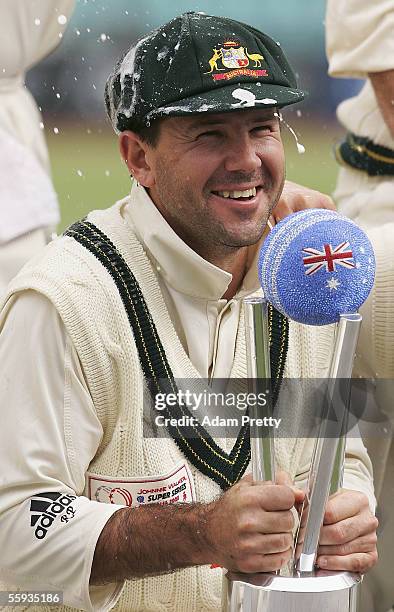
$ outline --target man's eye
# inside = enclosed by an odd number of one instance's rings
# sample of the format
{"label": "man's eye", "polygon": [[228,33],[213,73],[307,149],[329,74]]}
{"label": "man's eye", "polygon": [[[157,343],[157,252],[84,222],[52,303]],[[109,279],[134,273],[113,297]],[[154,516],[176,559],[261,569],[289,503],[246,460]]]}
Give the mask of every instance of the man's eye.
{"label": "man's eye", "polygon": [[268,124],[263,124],[265,125],[259,125],[254,127],[251,131],[254,133],[265,132],[269,132],[273,131],[273,129],[272,125]]}
{"label": "man's eye", "polygon": [[209,131],[205,131],[197,136],[199,137],[197,138],[214,137],[220,137],[220,131],[210,130]]}

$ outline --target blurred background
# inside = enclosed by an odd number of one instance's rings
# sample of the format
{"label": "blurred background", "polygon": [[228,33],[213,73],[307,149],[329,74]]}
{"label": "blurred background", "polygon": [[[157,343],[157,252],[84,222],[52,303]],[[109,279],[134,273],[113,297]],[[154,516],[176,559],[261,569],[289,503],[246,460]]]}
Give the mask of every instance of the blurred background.
{"label": "blurred background", "polygon": [[335,109],[339,101],[358,92],[361,82],[328,78],[324,44],[324,22],[325,0],[229,0],[214,2],[207,0],[192,1],[180,0],[79,0],[63,38],[62,43],[52,55],[28,73],[27,82],[41,109],[51,158],[54,183],[59,196],[62,218],[60,230],[92,209],[108,207],[129,192],[130,180],[119,156],[117,139],[105,115],[103,96],[104,84],[116,60],[138,37],[183,11],[193,10],[230,17],[250,23],[279,40],[299,78],[301,87],[309,92],[307,101],[285,109],[284,116],[306,149],[303,155],[298,154],[295,140],[288,129],[284,130],[288,178],[328,193],[334,189],[337,167],[332,155],[332,148],[342,132],[336,121]]}

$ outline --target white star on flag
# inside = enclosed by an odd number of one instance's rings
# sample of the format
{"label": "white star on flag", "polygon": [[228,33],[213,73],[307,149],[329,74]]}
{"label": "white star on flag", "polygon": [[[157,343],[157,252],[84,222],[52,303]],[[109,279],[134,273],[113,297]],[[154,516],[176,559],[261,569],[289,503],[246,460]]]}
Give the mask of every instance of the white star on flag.
{"label": "white star on flag", "polygon": [[331,290],[337,290],[341,283],[340,283],[338,279],[332,278],[328,280],[327,283],[326,287],[330,289]]}

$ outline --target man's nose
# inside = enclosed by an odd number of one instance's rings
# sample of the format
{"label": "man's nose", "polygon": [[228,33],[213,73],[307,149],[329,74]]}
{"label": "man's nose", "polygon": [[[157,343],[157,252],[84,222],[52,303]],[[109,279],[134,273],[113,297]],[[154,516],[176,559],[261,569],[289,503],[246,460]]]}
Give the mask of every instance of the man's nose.
{"label": "man's nose", "polygon": [[262,163],[258,153],[256,145],[247,137],[242,138],[241,134],[237,137],[231,143],[227,143],[225,163],[225,169],[228,171],[236,171],[251,172],[255,171],[261,167]]}

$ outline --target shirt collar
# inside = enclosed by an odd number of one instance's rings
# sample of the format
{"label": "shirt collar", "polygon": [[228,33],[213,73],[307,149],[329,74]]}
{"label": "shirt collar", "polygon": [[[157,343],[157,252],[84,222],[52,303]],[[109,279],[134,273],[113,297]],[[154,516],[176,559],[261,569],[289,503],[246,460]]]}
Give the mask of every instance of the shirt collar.
{"label": "shirt collar", "polygon": [[[145,188],[133,182],[130,199],[124,210],[125,221],[132,225],[139,239],[144,245],[148,252],[148,256],[166,283],[176,290],[187,295],[208,300],[219,300],[226,291],[233,276],[204,259],[187,245],[174,231],[163,217],[150,198]],[[257,276],[258,244],[249,248],[246,276],[236,297],[242,297],[259,289],[259,285]]]}

